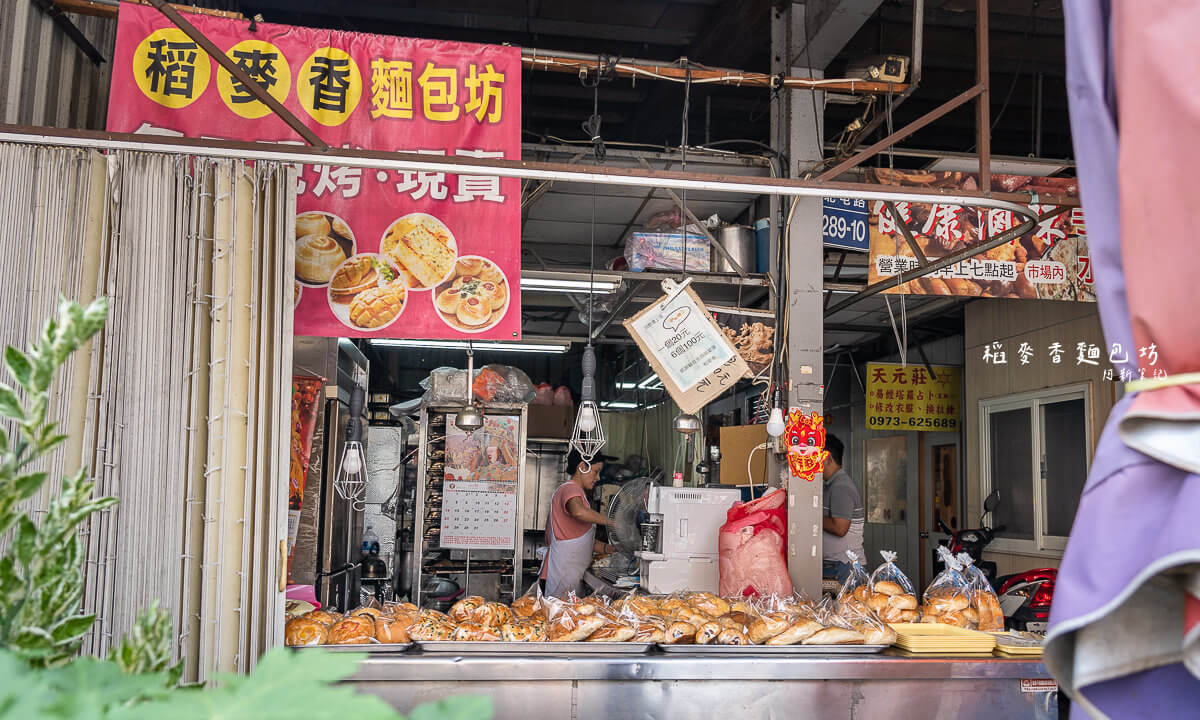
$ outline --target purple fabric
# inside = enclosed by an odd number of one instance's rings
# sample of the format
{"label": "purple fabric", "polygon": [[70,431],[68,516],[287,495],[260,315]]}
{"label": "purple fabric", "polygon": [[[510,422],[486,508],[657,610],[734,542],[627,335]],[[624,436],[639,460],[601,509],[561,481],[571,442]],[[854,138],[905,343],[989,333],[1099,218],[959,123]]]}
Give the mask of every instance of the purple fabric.
{"label": "purple fabric", "polygon": [[1142,718],[1158,720],[1169,718],[1180,720],[1187,718],[1200,718],[1200,681],[1189,673],[1180,662],[1151,670],[1130,675],[1113,681],[1097,683],[1088,687],[1088,697],[1100,707],[1111,717],[1126,719]]}
{"label": "purple fabric", "polygon": [[[1099,442],[1058,575],[1046,649],[1046,663],[1068,692],[1110,717],[1200,717],[1200,682],[1177,662],[1141,672],[1151,661],[1137,668],[1127,652],[1076,657],[1075,636],[1109,617],[1118,600],[1125,604],[1139,574],[1168,555],[1200,547],[1200,478],[1129,448],[1119,437],[1117,426],[1135,399],[1127,395],[1113,408]],[[1110,0],[1065,0],[1067,84],[1073,138],[1099,307],[1107,342],[1135,348],[1126,293],[1120,233],[1119,140],[1111,27],[1112,7]],[[1100,666],[1112,678],[1075,688],[1077,662],[1094,679]],[[1143,658],[1161,658],[1163,647],[1146,647]],[[1135,639],[1127,644],[1140,653]]]}

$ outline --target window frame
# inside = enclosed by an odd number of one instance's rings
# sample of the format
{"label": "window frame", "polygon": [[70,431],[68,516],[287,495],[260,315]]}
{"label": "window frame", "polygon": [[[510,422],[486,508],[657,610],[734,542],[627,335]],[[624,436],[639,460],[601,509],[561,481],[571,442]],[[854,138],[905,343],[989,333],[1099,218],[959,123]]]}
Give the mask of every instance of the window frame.
{"label": "window frame", "polygon": [[990,418],[992,413],[1026,408],[1030,410],[1032,439],[1031,468],[1034,481],[1033,493],[1034,503],[1034,538],[1030,540],[996,537],[989,547],[988,551],[1040,556],[1061,557],[1066,545],[1067,537],[1050,535],[1046,531],[1046,480],[1041,470],[1041,459],[1043,455],[1042,421],[1042,406],[1056,402],[1083,399],[1084,409],[1085,439],[1085,473],[1090,471],[1094,447],[1092,423],[1092,383],[1088,381],[1033,391],[979,400],[980,466],[980,502],[989,495],[993,488],[991,476]]}

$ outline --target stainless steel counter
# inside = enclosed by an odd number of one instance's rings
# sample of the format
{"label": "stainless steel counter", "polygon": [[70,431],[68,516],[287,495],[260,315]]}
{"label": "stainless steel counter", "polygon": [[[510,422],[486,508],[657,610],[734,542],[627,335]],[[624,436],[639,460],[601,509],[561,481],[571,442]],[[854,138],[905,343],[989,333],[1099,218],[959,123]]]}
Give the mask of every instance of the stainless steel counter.
{"label": "stainless steel counter", "polygon": [[364,691],[378,695],[403,712],[422,702],[456,694],[485,694],[493,697],[497,720],[543,718],[578,720],[676,720],[727,716],[733,719],[797,717],[859,718],[878,713],[889,720],[943,718],[1057,718],[1057,692],[1033,689],[1028,682],[1050,678],[1042,662],[991,658],[902,657],[891,653],[875,656],[814,656],[790,658],[720,657],[673,655],[562,657],[467,656],[413,653],[369,658],[352,680]]}

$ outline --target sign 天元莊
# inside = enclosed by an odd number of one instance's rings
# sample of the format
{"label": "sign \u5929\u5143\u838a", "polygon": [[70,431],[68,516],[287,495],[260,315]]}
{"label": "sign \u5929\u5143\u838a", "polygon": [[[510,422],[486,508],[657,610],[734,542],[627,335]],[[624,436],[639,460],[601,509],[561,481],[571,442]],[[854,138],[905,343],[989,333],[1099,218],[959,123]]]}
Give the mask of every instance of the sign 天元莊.
{"label": "sign \u5929\u5143\u838a", "polygon": [[869,250],[870,233],[869,229],[870,209],[865,199],[823,198],[822,236],[824,245],[850,250],[865,252]]}
{"label": "sign \u5929\u5143\u838a", "polygon": [[[335,337],[511,339],[520,337],[520,180],[498,176],[397,171],[315,165],[297,168],[296,276],[292,289],[296,334]],[[519,48],[375,35],[244,21],[194,14],[188,20],[269,93],[332,147],[480,158],[520,159],[521,107],[521,65]],[[293,130],[155,8],[123,2],[119,15],[107,123],[109,131],[302,144]]]}
{"label": "sign \u5929\u5143\u838a", "polygon": [[686,413],[693,413],[722,394],[750,371],[747,365],[695,293],[688,287],[659,299],[623,323],[678,406]]}
{"label": "sign \u5929\u5143\u838a", "polygon": [[906,366],[892,363],[867,363],[866,404],[867,428],[873,430],[955,431],[960,428],[961,369],[957,367],[934,365],[932,374],[924,365],[912,364]]}

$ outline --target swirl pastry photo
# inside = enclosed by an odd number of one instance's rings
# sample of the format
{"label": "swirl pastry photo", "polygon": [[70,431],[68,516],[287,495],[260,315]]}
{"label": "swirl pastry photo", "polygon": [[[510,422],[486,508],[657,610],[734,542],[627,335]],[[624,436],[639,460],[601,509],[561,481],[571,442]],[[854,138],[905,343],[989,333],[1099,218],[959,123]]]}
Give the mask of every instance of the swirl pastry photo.
{"label": "swirl pastry photo", "polygon": [[504,317],[509,305],[509,285],[502,271],[490,260],[477,256],[465,256],[458,259],[449,278],[435,289],[433,294],[434,304],[439,316],[450,327],[465,333],[481,332],[494,326]]}
{"label": "swirl pastry photo", "polygon": [[322,286],[328,284],[338,266],[355,252],[355,240],[347,224],[339,218],[329,213],[321,212],[305,212],[297,216],[295,224],[296,242],[295,259],[296,277],[299,282],[312,286]]}
{"label": "swirl pastry photo", "polygon": [[454,236],[440,219],[424,213],[412,213],[395,220],[385,232],[380,244],[380,252],[398,265],[410,289],[417,290],[428,290],[448,280],[453,272],[457,255],[457,245]]}
{"label": "swirl pastry photo", "polygon": [[374,331],[388,326],[398,318],[406,305],[408,288],[402,277],[398,268],[383,255],[372,253],[364,253],[348,258],[334,271],[327,288],[328,303],[335,316],[345,325],[356,330]]}

